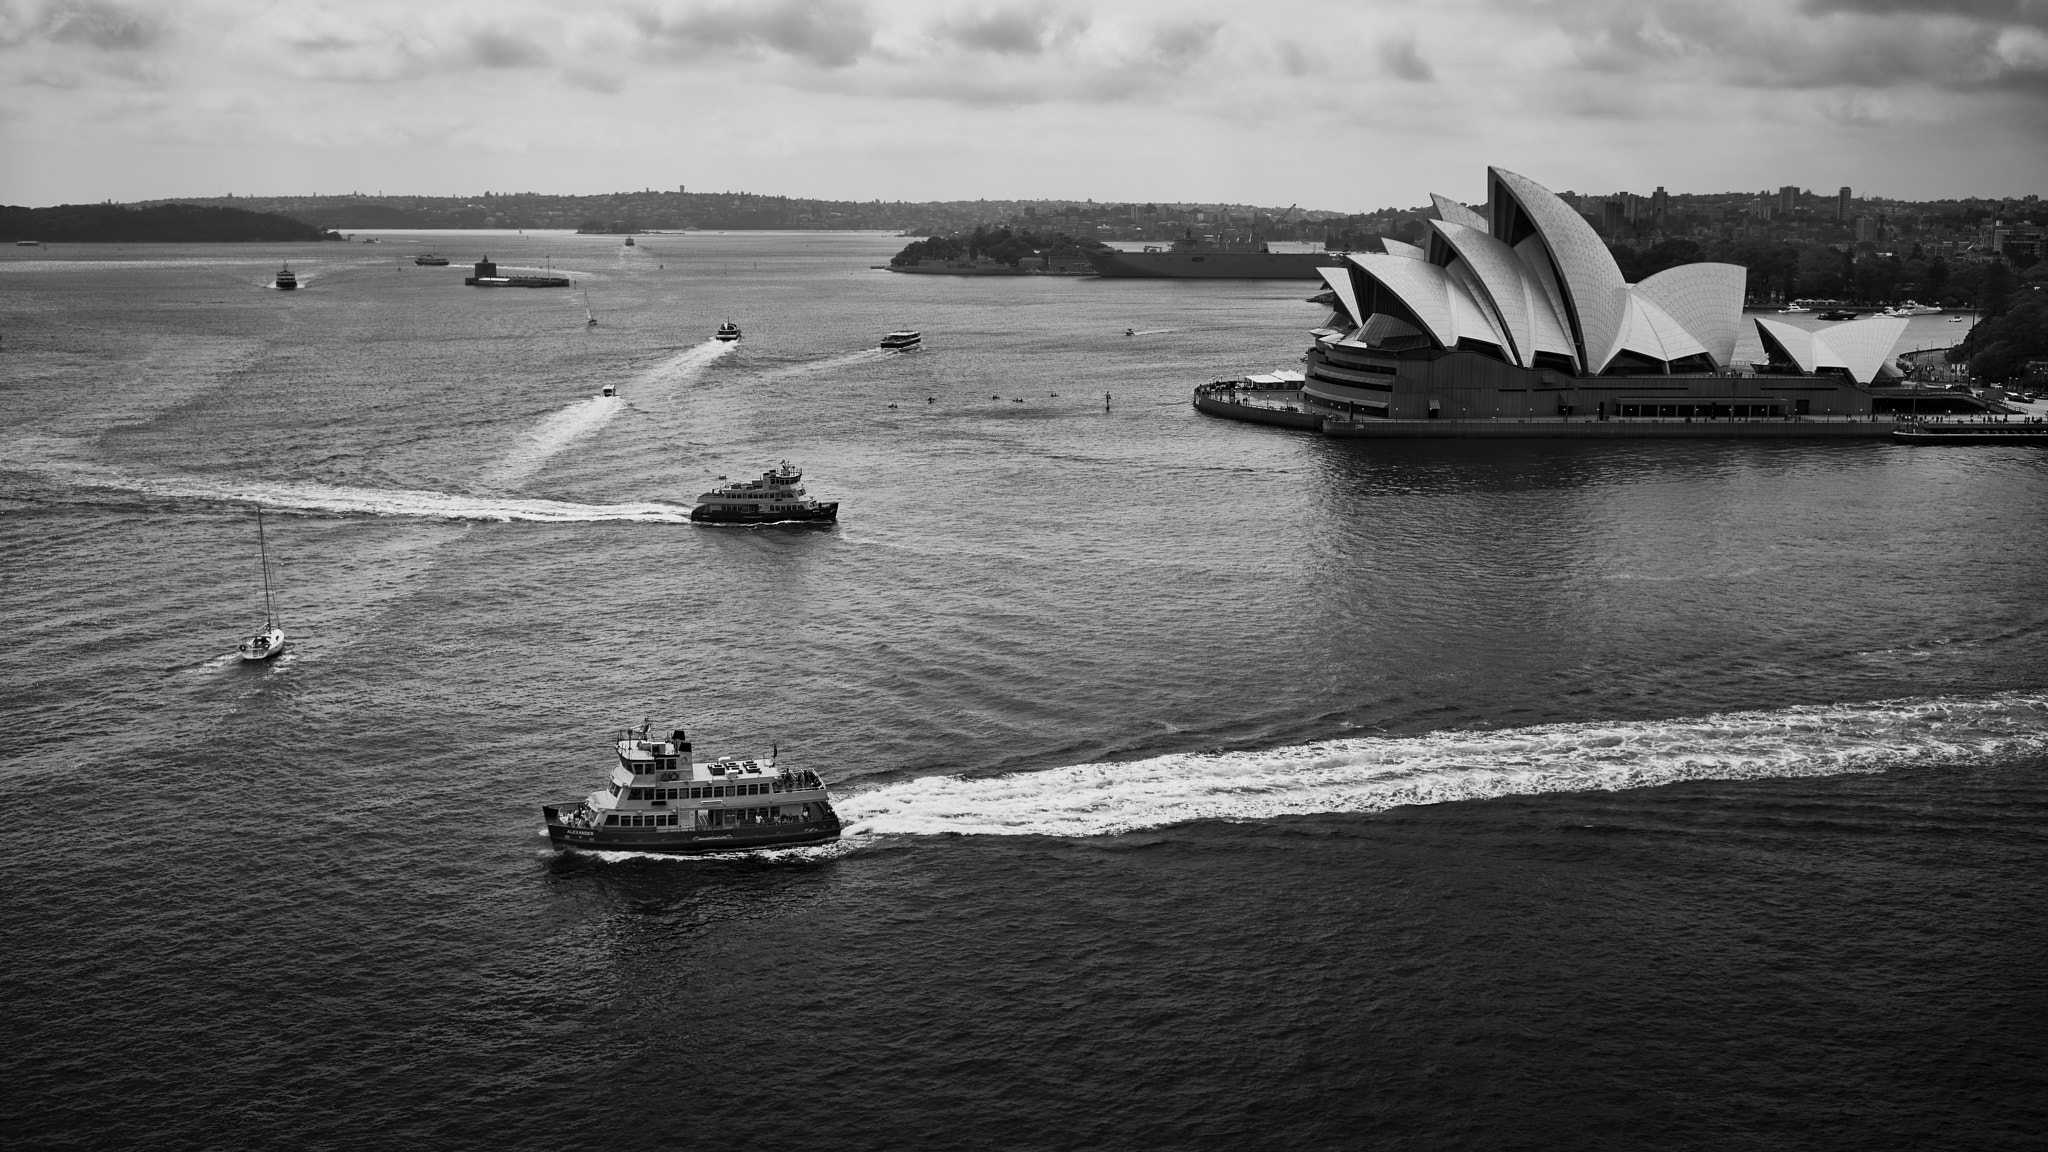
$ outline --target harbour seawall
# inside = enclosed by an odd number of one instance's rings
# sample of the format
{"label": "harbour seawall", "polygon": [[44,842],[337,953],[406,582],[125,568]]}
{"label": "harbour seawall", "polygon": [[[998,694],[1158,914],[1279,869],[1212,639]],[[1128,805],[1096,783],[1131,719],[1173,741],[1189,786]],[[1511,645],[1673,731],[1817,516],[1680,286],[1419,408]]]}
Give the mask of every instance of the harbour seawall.
{"label": "harbour seawall", "polygon": [[1300,390],[1234,390],[1206,384],[1194,390],[1193,403],[1198,410],[1227,419],[1316,432],[1337,438],[1428,439],[1486,438],[1491,439],[1888,439],[1898,423],[1890,420],[1812,419],[1751,419],[1611,418],[1443,419],[1410,420],[1374,418],[1338,421],[1306,409]]}

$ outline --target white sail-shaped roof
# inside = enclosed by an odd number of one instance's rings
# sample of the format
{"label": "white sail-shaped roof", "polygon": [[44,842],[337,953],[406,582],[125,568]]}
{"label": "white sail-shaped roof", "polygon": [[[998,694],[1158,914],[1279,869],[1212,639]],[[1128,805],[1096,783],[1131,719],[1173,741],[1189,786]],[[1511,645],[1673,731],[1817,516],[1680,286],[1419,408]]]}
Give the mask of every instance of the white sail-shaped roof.
{"label": "white sail-shaped roof", "polygon": [[1468,338],[1485,342],[1500,348],[1504,357],[1514,359],[1513,346],[1497,321],[1494,311],[1485,299],[1485,288],[1469,264],[1458,261],[1445,268],[1452,281],[1451,298],[1456,325],[1456,335],[1460,340]]}
{"label": "white sail-shaped roof", "polygon": [[[1511,248],[1485,233],[1461,224],[1440,220],[1431,224],[1460,260],[1471,267],[1480,282],[1483,296],[1512,345],[1506,349],[1515,362],[1527,368],[1537,347],[1535,309],[1550,309],[1550,303]],[[1553,330],[1558,326],[1554,316],[1545,328]]]}
{"label": "white sail-shaped roof", "polygon": [[1431,194],[1432,203],[1437,213],[1438,220],[1468,227],[1483,233],[1490,230],[1486,219],[1464,205],[1437,194]]}
{"label": "white sail-shaped roof", "polygon": [[1340,307],[1355,325],[1362,324],[1365,318],[1362,314],[1350,269],[1346,267],[1323,267],[1318,269],[1325,282],[1336,297]]}
{"label": "white sail-shaped roof", "polygon": [[1421,247],[1388,238],[1382,237],[1380,243],[1384,251],[1388,254],[1414,259],[1425,259],[1425,252]]}
{"label": "white sail-shaped roof", "polygon": [[1810,331],[1782,322],[1759,318],[1754,320],[1767,345],[1774,343],[1804,371],[1811,373],[1828,368],[1843,368],[1857,383],[1868,385],[1885,373],[1891,351],[1908,325],[1906,318],[1878,317],[1833,325],[1818,331]]}
{"label": "white sail-shaped roof", "polygon": [[1656,360],[1668,362],[1702,354],[1708,350],[1652,300],[1630,291],[1627,295],[1623,326],[1617,335],[1616,344],[1602,359],[1609,362],[1620,352],[1629,351]]}
{"label": "white sail-shaped roof", "polygon": [[1446,348],[1455,347],[1457,339],[1457,323],[1451,304],[1452,283],[1445,269],[1425,261],[1381,254],[1354,254],[1349,258],[1351,263],[1379,282],[1409,310],[1437,343]]}
{"label": "white sail-shaped roof", "polygon": [[1868,385],[1885,372],[1892,350],[1907,328],[1908,320],[1904,318],[1879,316],[1833,325],[1816,333],[1816,342],[1825,344],[1839,364],[1859,383]]}
{"label": "white sail-shaped roof", "polygon": [[1496,167],[1488,169],[1498,205],[1503,199],[1518,206],[1534,228],[1557,271],[1569,316],[1576,319],[1576,333],[1585,352],[1585,370],[1596,373],[1605,367],[1606,352],[1617,347],[1617,334],[1624,323],[1627,300],[1624,278],[1603,241],[1584,218],[1549,191],[1525,177]]}
{"label": "white sail-shaped roof", "polygon": [[1726,369],[1732,364],[1739,335],[1748,270],[1738,265],[1719,263],[1695,263],[1668,268],[1631,287],[1635,294],[1653,301],[1698,341],[1719,368]]}

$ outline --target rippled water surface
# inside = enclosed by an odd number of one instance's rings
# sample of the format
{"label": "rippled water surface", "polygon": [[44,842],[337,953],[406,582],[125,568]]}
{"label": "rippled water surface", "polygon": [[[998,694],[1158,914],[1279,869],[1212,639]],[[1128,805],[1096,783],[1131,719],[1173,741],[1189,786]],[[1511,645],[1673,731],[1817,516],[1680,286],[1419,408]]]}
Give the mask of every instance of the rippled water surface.
{"label": "rippled water surface", "polygon": [[[0,258],[0,793],[15,825],[0,870],[9,1139],[43,1147],[1460,1148],[2024,1148],[2047,1126],[2048,456],[2034,449],[1832,444],[1370,444],[1222,423],[1188,408],[1194,382],[1294,364],[1320,315],[1296,283],[913,278],[873,270],[902,240],[875,234],[734,234],[644,238],[390,236],[383,245],[59,247]],[[781,751],[832,782],[851,832],[833,847],[701,861],[548,853],[537,808],[595,787],[617,725],[687,723],[703,752]],[[836,527],[728,528],[687,523],[697,493],[787,458],[843,513]],[[261,611],[251,502],[265,504],[290,653],[261,668],[231,658]],[[503,265],[567,268],[573,291],[465,290],[462,263],[487,251]],[[923,351],[885,355],[874,341],[903,325],[925,331]],[[1940,317],[1914,320],[1909,346],[1948,339]],[[729,316],[747,332],[737,347],[706,339]],[[288,256],[305,290],[266,286]]]}

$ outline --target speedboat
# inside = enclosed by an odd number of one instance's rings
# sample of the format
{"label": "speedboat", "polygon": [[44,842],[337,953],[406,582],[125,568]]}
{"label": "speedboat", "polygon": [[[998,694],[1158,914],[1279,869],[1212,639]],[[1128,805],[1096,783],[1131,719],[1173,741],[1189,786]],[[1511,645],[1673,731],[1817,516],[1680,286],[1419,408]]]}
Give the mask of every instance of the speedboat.
{"label": "speedboat", "polygon": [[1855,319],[1859,313],[1842,309],[1832,309],[1818,314],[1819,319],[1827,321],[1843,321]]}
{"label": "speedboat", "polygon": [[1778,310],[1779,314],[1785,314],[1806,313],[1812,310],[1809,308],[1795,303]]}
{"label": "speedboat", "polygon": [[783,461],[778,468],[762,474],[759,480],[730,483],[700,495],[691,512],[691,521],[715,523],[774,523],[796,521],[836,521],[839,502],[821,502],[808,497],[803,487],[801,470]]}
{"label": "speedboat", "polygon": [[267,541],[263,528],[260,503],[256,508],[259,537],[259,552],[265,601],[266,617],[264,629],[240,641],[237,647],[237,655],[244,661],[261,661],[277,655],[285,649],[285,636],[278,622],[275,610],[267,551]]}
{"label": "speedboat", "polygon": [[828,843],[838,839],[842,828],[825,784],[814,771],[779,769],[774,751],[766,760],[723,758],[697,763],[685,729],[670,729],[665,738],[653,737],[645,723],[624,731],[614,743],[615,760],[603,785],[578,803],[542,806],[545,826],[552,846],[558,849],[643,852],[676,855],[745,851]]}
{"label": "speedboat", "polygon": [[1961,316],[1956,316],[1948,318],[1948,322],[1953,323],[1963,323],[1965,318]]}
{"label": "speedboat", "polygon": [[742,339],[741,329],[734,323],[728,319],[719,326],[714,335],[715,340],[723,342],[735,342]]}
{"label": "speedboat", "polygon": [[885,335],[880,342],[880,348],[886,350],[906,350],[918,347],[921,343],[921,333],[913,330],[899,330]]}
{"label": "speedboat", "polygon": [[1126,337],[1132,337],[1136,334],[1134,329],[1127,327],[1123,335]]}
{"label": "speedboat", "polygon": [[280,290],[294,290],[299,286],[296,276],[286,264],[275,276],[274,287]]}

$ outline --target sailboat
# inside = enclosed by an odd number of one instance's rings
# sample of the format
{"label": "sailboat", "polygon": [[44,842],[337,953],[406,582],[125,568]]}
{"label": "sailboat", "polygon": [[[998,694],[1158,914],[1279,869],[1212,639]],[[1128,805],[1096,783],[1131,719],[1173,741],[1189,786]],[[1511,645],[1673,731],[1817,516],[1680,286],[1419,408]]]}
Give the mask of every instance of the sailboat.
{"label": "sailboat", "polygon": [[586,327],[595,326],[598,324],[591,309],[587,291],[585,292],[586,314]]}
{"label": "sailboat", "polygon": [[276,617],[267,550],[267,540],[264,534],[260,503],[256,508],[266,614],[265,626],[262,631],[241,641],[236,651],[243,661],[258,661],[270,658],[284,651],[285,637]]}

